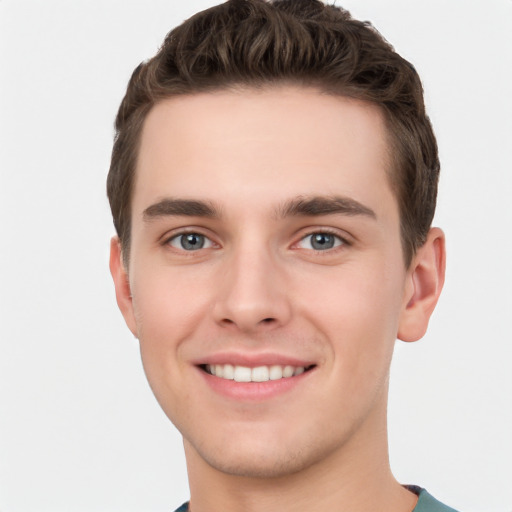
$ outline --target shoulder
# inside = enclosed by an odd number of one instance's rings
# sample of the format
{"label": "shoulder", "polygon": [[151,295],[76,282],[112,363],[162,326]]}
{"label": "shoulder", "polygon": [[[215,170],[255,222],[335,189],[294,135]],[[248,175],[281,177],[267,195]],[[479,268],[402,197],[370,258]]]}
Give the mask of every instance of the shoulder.
{"label": "shoulder", "polygon": [[186,502],[177,509],[176,508],[175,512],[188,512],[188,502]]}
{"label": "shoulder", "polygon": [[456,510],[443,504],[436,499],[425,490],[416,486],[407,486],[411,491],[418,495],[418,501],[416,506],[412,512],[457,512]]}

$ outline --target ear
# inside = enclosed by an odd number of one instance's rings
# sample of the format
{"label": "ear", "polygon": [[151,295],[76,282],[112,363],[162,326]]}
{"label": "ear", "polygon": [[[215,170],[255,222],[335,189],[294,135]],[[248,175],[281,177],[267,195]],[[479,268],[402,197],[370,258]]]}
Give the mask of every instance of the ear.
{"label": "ear", "polygon": [[404,304],[400,318],[397,337],[406,342],[416,341],[423,337],[426,331],[430,317],[436,305],[444,283],[446,259],[444,233],[438,228],[432,228],[429,232],[427,239],[423,246],[419,248],[408,270],[405,289]]}
{"label": "ear", "polygon": [[135,337],[137,337],[137,330],[128,275],[123,262],[121,244],[118,237],[112,237],[110,245],[110,259],[109,264],[110,270],[114,283],[117,303],[128,327]]}

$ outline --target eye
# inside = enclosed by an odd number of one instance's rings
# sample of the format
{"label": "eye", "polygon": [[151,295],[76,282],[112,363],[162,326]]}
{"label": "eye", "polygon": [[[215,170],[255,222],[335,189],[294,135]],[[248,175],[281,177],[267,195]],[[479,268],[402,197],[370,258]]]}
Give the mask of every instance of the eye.
{"label": "eye", "polygon": [[206,248],[210,248],[213,244],[211,240],[205,236],[197,233],[182,233],[171,238],[167,243],[171,246],[175,248],[187,251],[195,251]]}
{"label": "eye", "polygon": [[323,251],[335,248],[342,245],[347,243],[343,239],[337,236],[330,233],[322,232],[318,232],[316,233],[312,233],[303,238],[297,245],[299,248],[306,249],[312,249],[318,251]]}

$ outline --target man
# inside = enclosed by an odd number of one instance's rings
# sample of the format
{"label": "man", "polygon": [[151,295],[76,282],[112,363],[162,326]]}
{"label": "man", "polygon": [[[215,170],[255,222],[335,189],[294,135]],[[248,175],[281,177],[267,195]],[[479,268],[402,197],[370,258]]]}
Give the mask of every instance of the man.
{"label": "man", "polygon": [[418,487],[400,485],[391,474],[388,460],[386,414],[389,368],[395,340],[414,341],[423,336],[444,282],[445,248],[443,232],[430,226],[435,208],[439,167],[435,138],[424,108],[421,83],[413,67],[395,52],[371,26],[352,19],[347,12],[314,0],[274,1],[232,0],[194,16],[169,34],[156,57],[136,68],[116,119],[116,136],[108,182],[108,193],[118,236],[111,241],[111,266],[118,304],[132,333],[139,339],[143,364],[150,384],[162,408],[183,435],[191,493],[190,503],[179,509],[196,512],[330,510],[416,512],[451,510]]}

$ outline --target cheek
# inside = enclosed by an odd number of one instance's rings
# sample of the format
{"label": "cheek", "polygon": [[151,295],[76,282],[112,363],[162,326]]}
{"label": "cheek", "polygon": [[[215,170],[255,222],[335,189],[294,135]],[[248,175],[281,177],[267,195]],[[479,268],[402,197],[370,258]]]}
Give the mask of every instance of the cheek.
{"label": "cheek", "polygon": [[190,276],[178,269],[167,269],[157,272],[145,272],[143,279],[134,279],[136,284],[132,289],[134,311],[138,330],[142,359],[149,379],[156,373],[167,374],[180,364],[179,354],[182,343],[189,338],[207,313],[210,303],[210,291],[204,287],[204,283],[209,281],[202,276]]}
{"label": "cheek", "polygon": [[142,363],[149,384],[160,406],[174,423],[180,418],[186,417],[188,413],[185,405],[190,401],[189,391],[192,387],[186,383],[187,374],[184,360],[181,356],[185,341],[190,338],[206,313],[208,306],[207,293],[197,286],[197,281],[189,279],[183,272],[168,269],[164,272],[145,272],[144,278],[136,280],[136,285],[132,290],[134,309],[138,331]]}
{"label": "cheek", "polygon": [[360,267],[347,265],[334,276],[324,280],[321,286],[306,282],[306,288],[310,291],[307,302],[303,302],[302,307],[304,312],[329,341],[333,354],[333,364],[344,368],[339,374],[344,375],[387,371],[397,334],[402,294],[402,278],[398,272],[384,271],[383,267],[372,268],[368,266]]}
{"label": "cheek", "polygon": [[132,291],[137,322],[143,334],[150,333],[157,335],[158,339],[170,337],[174,338],[179,337],[180,333],[190,327],[194,318],[199,315],[207,304],[210,292],[204,284],[209,282],[208,276],[198,272],[192,273],[179,267],[164,267],[146,271],[138,279],[135,275]]}

